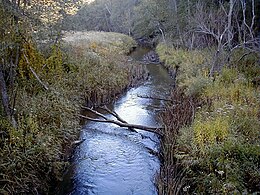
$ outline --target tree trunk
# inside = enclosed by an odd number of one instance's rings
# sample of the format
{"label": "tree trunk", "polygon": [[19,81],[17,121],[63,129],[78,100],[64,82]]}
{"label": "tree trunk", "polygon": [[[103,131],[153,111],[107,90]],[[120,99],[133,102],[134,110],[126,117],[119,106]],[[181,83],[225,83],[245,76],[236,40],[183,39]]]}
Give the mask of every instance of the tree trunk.
{"label": "tree trunk", "polygon": [[10,122],[11,122],[11,113],[9,107],[9,99],[6,86],[6,83],[4,79],[3,70],[3,66],[4,65],[0,64],[0,87],[1,93],[2,105],[4,109],[5,114]]}
{"label": "tree trunk", "polygon": [[9,107],[9,98],[7,90],[6,83],[4,79],[3,69],[3,65],[1,63],[0,65],[0,85],[1,95],[2,105],[4,109],[5,114],[7,118],[14,128],[17,128],[17,123],[11,112],[10,108]]}
{"label": "tree trunk", "polygon": [[174,16],[176,21],[175,21],[177,32],[178,37],[182,40],[181,36],[179,23],[178,18],[178,7],[177,0],[171,0],[171,3],[173,7],[174,11]]}
{"label": "tree trunk", "polygon": [[228,30],[228,48],[230,52],[232,45],[231,47],[232,38],[233,40],[232,27],[232,16],[234,4],[234,0],[230,0],[230,3],[228,17],[228,28],[227,26]]}

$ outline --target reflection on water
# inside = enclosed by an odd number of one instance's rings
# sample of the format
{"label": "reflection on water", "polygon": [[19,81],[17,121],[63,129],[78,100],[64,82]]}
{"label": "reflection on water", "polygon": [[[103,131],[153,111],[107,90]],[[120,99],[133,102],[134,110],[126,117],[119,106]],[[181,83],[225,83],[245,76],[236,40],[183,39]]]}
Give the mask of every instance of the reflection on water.
{"label": "reflection on water", "polygon": [[[81,138],[86,140],[75,151],[73,164],[64,178],[64,182],[60,190],[59,194],[69,194],[78,195],[82,194],[97,195],[129,195],[133,194],[138,195],[150,195],[157,194],[156,188],[154,184],[154,177],[160,166],[159,159],[148,152],[147,147],[157,152],[159,149],[159,140],[155,134],[139,130],[138,133],[132,132],[124,128],[120,128],[112,124],[88,122],[84,127],[82,133]],[[156,109],[164,104],[163,102],[152,99],[139,97],[142,96],[149,96],[164,97],[169,91],[171,84],[171,80],[165,70],[159,65],[146,65],[151,76],[150,80],[146,81],[142,86],[131,89],[112,106],[117,113],[126,121],[129,123],[151,126],[159,126],[156,117]],[[139,49],[131,55],[136,59],[140,59],[142,55],[148,51],[144,49]]]}

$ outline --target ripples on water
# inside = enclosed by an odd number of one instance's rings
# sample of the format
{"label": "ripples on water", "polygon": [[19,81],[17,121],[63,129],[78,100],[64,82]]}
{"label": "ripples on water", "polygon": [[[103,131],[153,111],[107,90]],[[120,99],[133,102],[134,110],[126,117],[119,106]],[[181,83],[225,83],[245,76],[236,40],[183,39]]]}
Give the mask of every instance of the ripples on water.
{"label": "ripples on water", "polygon": [[[159,140],[155,134],[139,130],[138,133],[132,132],[124,128],[120,128],[112,124],[88,122],[82,130],[81,139],[86,139],[75,151],[72,165],[65,177],[59,194],[85,195],[133,195],[152,195],[157,194],[156,188],[154,184],[155,176],[159,170],[160,164],[158,158],[149,153],[147,147],[157,152],[159,149]],[[151,126],[159,126],[156,117],[156,111],[155,107],[162,106],[163,102],[156,100],[137,97],[141,95],[163,97],[169,92],[171,81],[166,71],[159,65],[148,65],[148,69],[152,78],[139,87],[131,89],[113,105],[114,109],[123,119],[129,123]]]}

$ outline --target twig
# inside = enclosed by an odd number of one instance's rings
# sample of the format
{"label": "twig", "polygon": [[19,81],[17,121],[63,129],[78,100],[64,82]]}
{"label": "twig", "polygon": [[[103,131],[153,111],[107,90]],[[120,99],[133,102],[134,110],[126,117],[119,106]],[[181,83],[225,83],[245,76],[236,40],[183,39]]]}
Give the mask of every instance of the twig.
{"label": "twig", "polygon": [[36,73],[30,65],[29,67],[30,71],[31,71],[40,84],[42,85],[45,90],[49,90],[49,89],[40,79]]}
{"label": "twig", "polygon": [[32,73],[39,83],[42,85],[45,90],[49,90],[49,88],[43,83],[34,70],[30,65],[30,63],[26,55],[24,53],[24,57],[26,61],[29,66],[29,68]]}
{"label": "twig", "polygon": [[173,102],[173,100],[169,99],[162,98],[149,96],[144,96],[138,95],[136,96],[140,98],[153,99],[157,100],[168,101]]}

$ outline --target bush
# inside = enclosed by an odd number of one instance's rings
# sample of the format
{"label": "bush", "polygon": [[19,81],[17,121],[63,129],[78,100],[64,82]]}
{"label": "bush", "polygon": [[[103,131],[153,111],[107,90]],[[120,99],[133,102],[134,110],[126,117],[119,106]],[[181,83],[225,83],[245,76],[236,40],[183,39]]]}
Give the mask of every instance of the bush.
{"label": "bush", "polygon": [[177,82],[181,87],[186,88],[186,93],[189,95],[200,95],[204,89],[211,81],[208,77],[209,68],[207,62],[207,58],[208,52],[200,50],[193,50],[189,51],[184,49],[180,49],[170,48],[164,44],[159,44],[156,49],[159,55],[161,60],[163,61],[165,66],[169,69],[175,69],[176,66],[179,66],[179,70],[177,78]]}
{"label": "bush", "polygon": [[223,116],[217,116],[219,117],[209,118],[205,118],[198,117],[201,119],[195,119],[193,126],[194,133],[195,133],[194,138],[197,144],[200,146],[201,150],[203,150],[205,146],[211,144],[223,141],[228,135],[230,126],[228,118]]}
{"label": "bush", "polygon": [[[182,181],[187,181],[181,187],[184,193],[213,194],[255,194],[260,193],[260,144],[259,140],[260,134],[260,124],[259,117],[260,103],[259,88],[253,87],[250,80],[260,73],[255,67],[260,67],[254,53],[247,55],[242,59],[238,59],[245,53],[240,53],[232,56],[230,63],[232,68],[224,67],[220,73],[212,81],[208,77],[208,69],[207,60],[209,57],[209,53],[202,51],[193,51],[177,50],[173,48],[169,48],[165,45],[159,45],[157,51],[167,67],[174,67],[177,63],[180,67],[178,83],[185,89],[187,95],[197,96],[200,100],[197,108],[195,103],[193,103],[195,115],[193,122],[190,126],[183,126],[179,130],[177,140],[164,139],[168,141],[165,145],[171,145],[173,149],[171,153],[175,158],[170,159],[166,158],[166,161],[174,161],[182,164],[185,175],[181,177]],[[176,104],[166,108],[166,115],[175,112]],[[167,135],[172,123],[165,122]],[[166,162],[163,164],[171,164],[170,162]]]}
{"label": "bush", "polygon": [[[72,142],[77,139],[80,131],[79,121],[77,116],[80,109],[81,104],[90,102],[97,105],[110,101],[125,89],[133,83],[132,75],[143,71],[143,66],[139,64],[127,63],[127,57],[118,53],[124,54],[130,51],[135,44],[134,40],[124,35],[109,33],[96,33],[92,32],[90,37],[83,33],[82,37],[88,37],[87,41],[83,42],[72,37],[69,43],[65,43],[53,46],[49,55],[42,55],[32,44],[26,45],[24,50],[27,60],[23,56],[19,63],[19,77],[15,87],[17,92],[16,99],[16,112],[15,116],[18,123],[17,129],[12,128],[8,121],[0,118],[0,194],[46,194],[55,183],[61,179],[64,170],[68,163],[68,156],[71,152]],[[31,72],[29,66],[31,66],[37,74],[40,79],[48,86],[48,90],[44,90],[43,87]],[[140,74],[137,78],[141,78]],[[112,47],[109,46],[113,43]]]}

